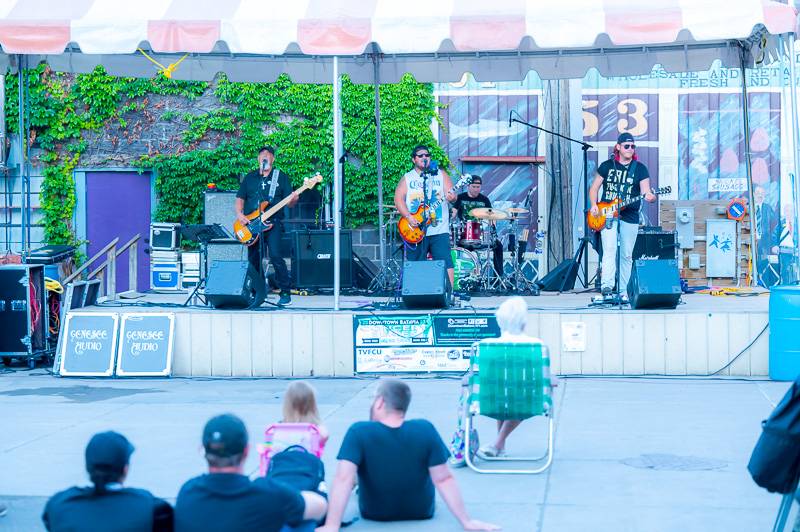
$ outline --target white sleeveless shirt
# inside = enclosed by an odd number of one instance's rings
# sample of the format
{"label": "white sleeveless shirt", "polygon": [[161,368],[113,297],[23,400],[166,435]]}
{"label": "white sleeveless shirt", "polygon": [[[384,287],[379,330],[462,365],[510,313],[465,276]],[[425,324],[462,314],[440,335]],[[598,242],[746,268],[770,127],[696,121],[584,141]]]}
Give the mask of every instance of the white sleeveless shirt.
{"label": "white sleeveless shirt", "polygon": [[[439,234],[449,233],[449,220],[450,210],[448,201],[445,197],[444,190],[444,176],[440,170],[436,175],[427,177],[426,189],[428,198],[426,202],[429,205],[441,197],[442,201],[434,211],[435,217],[427,228],[426,235],[433,236]],[[412,214],[418,209],[422,202],[423,194],[423,178],[414,168],[403,176],[407,189],[405,201],[407,207]]]}

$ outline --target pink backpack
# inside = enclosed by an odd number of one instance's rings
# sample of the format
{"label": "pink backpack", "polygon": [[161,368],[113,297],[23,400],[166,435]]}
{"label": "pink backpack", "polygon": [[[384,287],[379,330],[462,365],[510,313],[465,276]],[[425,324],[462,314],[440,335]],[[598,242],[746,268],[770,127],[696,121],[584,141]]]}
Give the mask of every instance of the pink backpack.
{"label": "pink backpack", "polygon": [[260,458],[259,475],[265,477],[271,457],[292,445],[300,445],[320,459],[324,449],[324,444],[318,427],[310,423],[276,423],[268,426],[264,434],[264,443],[258,444],[257,448]]}

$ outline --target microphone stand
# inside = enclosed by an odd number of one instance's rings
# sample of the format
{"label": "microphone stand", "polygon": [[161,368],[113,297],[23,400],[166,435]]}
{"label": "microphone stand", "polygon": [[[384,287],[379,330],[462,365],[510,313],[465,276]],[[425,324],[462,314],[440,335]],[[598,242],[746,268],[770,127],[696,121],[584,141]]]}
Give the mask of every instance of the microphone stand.
{"label": "microphone stand", "polygon": [[[514,122],[521,124],[534,129],[580,145],[582,150],[583,166],[583,181],[584,213],[583,220],[584,228],[583,237],[580,239],[582,243],[579,249],[583,249],[590,241],[587,214],[589,211],[589,198],[588,193],[589,189],[588,180],[588,152],[593,146],[581,140],[575,139],[561,134],[521,120],[510,116],[516,112],[512,110],[509,117],[509,125]],[[585,288],[588,288],[589,281],[588,266],[588,253],[582,253],[583,257],[583,266],[584,276],[583,283]]]}
{"label": "microphone stand", "polygon": [[[349,155],[351,155],[351,151],[365,133],[374,122],[374,119],[368,122],[362,129],[354,141],[351,142],[344,150],[338,162],[341,166],[341,173],[342,179],[341,183],[342,191],[336,191],[333,193],[341,193],[340,212],[335,214],[339,217],[340,222],[342,225],[344,221],[345,201],[345,170],[346,166],[345,164]],[[383,203],[383,198],[379,198],[379,205]]]}

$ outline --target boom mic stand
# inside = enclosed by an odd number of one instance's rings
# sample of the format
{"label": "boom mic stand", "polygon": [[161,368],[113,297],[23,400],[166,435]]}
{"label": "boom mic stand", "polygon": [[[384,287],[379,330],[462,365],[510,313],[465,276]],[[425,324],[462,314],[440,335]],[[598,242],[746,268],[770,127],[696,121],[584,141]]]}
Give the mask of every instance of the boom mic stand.
{"label": "boom mic stand", "polygon": [[[583,166],[583,188],[584,206],[583,215],[584,230],[579,249],[583,249],[590,241],[587,214],[589,210],[589,201],[588,192],[589,188],[588,179],[588,152],[593,146],[581,140],[575,139],[561,134],[521,120],[517,118],[513,118],[513,114],[519,114],[512,109],[509,114],[509,126],[514,122],[521,124],[534,129],[557,137],[580,145],[582,150]],[[583,260],[583,265],[584,277],[583,281],[584,287],[588,288],[589,281],[588,266],[588,253],[581,253]],[[580,254],[578,258],[580,261]]]}

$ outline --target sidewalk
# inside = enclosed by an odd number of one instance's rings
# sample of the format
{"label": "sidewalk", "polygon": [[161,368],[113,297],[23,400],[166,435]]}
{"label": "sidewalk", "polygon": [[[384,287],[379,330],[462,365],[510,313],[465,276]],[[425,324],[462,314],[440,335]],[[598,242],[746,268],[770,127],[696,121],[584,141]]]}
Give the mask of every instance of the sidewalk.
{"label": "sidewalk", "polygon": [[[454,471],[472,517],[499,524],[508,531],[769,531],[781,500],[754,485],[745,468],[761,424],[790,384],[765,381],[666,379],[562,378],[555,394],[557,428],[554,463],[546,473],[536,476],[479,475],[464,468]],[[284,380],[203,379],[115,380],[55,378],[38,370],[0,376],[0,430],[4,436],[0,449],[0,498],[11,506],[8,516],[0,519],[0,530],[40,530],[40,514],[49,495],[74,484],[88,484],[82,453],[92,433],[112,429],[123,432],[136,447],[127,484],[148,489],[165,498],[174,499],[182,482],[205,471],[199,440],[204,422],[214,414],[233,411],[246,421],[253,442],[266,425],[279,419]],[[375,383],[373,379],[314,379],[323,416],[332,435],[324,459],[329,480],[335,471],[335,456],[348,425],[367,418]],[[460,380],[447,378],[408,379],[413,395],[409,416],[429,418],[448,442],[454,428]],[[349,528],[352,532],[387,530],[447,531],[460,529],[440,500],[433,521],[387,524],[362,521]],[[544,422],[537,420],[523,424],[509,439],[509,451],[532,454],[544,444]],[[493,421],[480,422],[482,441],[490,441]],[[251,455],[246,471],[256,472],[257,460]]]}

